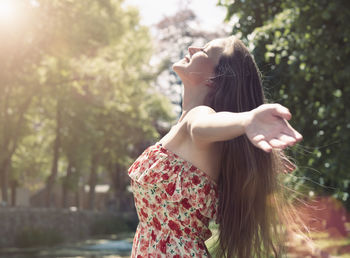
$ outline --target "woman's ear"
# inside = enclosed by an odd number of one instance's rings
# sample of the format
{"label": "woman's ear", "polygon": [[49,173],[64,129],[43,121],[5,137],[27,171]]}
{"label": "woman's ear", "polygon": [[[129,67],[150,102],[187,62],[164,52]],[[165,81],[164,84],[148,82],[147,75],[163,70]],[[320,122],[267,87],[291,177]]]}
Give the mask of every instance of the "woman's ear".
{"label": "woman's ear", "polygon": [[213,85],[213,80],[209,79],[208,78],[205,82],[205,85],[209,87],[212,87]]}

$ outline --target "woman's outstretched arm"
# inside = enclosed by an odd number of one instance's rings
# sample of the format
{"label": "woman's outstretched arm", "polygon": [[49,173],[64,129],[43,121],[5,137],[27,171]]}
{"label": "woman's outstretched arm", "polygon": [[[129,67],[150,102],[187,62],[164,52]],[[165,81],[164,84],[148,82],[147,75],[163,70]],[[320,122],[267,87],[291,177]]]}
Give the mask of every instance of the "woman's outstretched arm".
{"label": "woman's outstretched arm", "polygon": [[192,109],[184,119],[188,133],[195,142],[202,143],[208,143],[229,140],[242,135],[246,134],[250,141],[256,146],[268,152],[274,148],[278,148],[282,149],[288,146],[292,146],[303,138],[287,121],[292,118],[288,109],[279,104],[264,104],[253,110],[246,112],[239,113],[225,112],[216,112],[208,106],[199,106]]}

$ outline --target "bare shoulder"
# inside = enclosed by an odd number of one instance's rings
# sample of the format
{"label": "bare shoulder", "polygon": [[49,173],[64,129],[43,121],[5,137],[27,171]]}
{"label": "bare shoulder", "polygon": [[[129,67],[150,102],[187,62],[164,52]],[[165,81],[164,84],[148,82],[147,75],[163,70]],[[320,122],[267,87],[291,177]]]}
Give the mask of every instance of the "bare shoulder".
{"label": "bare shoulder", "polygon": [[211,114],[216,113],[214,110],[209,107],[205,106],[198,106],[188,111],[188,112],[181,121],[180,121],[174,126],[172,128],[168,134],[161,139],[161,142],[165,148],[176,154],[194,165],[202,171],[210,176],[213,180],[217,181],[219,168],[218,170],[219,159],[218,156],[220,152],[218,148],[220,144],[216,143],[208,143],[195,140],[191,135],[187,125],[191,123],[195,123],[195,120],[200,117]]}
{"label": "bare shoulder", "polygon": [[182,122],[184,123],[186,127],[190,126],[191,124],[199,118],[203,118],[203,116],[204,116],[216,113],[216,111],[210,107],[208,106],[200,105],[202,106],[198,106],[190,110]]}
{"label": "bare shoulder", "polygon": [[192,143],[192,144],[196,143],[191,135],[191,128],[196,121],[196,120],[205,118],[206,115],[208,115],[216,113],[215,110],[208,106],[203,105],[192,108],[186,115],[185,115],[183,119],[178,122],[175,126],[173,126],[169,133],[164,137],[162,141],[172,143],[177,145],[182,144],[185,142],[189,143],[188,144]]}
{"label": "bare shoulder", "polygon": [[197,123],[198,122],[202,120],[207,121],[206,116],[208,116],[216,113],[216,111],[210,107],[208,106],[202,105],[193,108],[189,111],[183,119],[180,124],[181,131],[183,135],[186,135],[185,139],[186,138],[188,142],[191,142],[199,147],[203,148],[203,144],[208,144],[208,142],[202,141],[199,140],[194,137],[192,130]]}
{"label": "bare shoulder", "polygon": [[210,107],[209,106],[201,105],[199,106],[198,106],[194,108],[189,111],[188,116],[189,118],[194,117],[198,115],[211,114],[216,113],[216,111]]}

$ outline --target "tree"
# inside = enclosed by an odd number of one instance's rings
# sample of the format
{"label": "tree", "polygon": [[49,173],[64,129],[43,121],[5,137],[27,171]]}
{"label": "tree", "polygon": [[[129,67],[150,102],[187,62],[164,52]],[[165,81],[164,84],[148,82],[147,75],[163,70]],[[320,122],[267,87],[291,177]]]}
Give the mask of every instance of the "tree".
{"label": "tree", "polygon": [[42,55],[41,51],[47,49],[48,39],[41,34],[42,29],[38,21],[41,16],[30,4],[29,2],[24,1],[17,5],[18,10],[22,15],[18,22],[9,27],[6,23],[0,23],[0,34],[2,39],[0,43],[0,61],[1,65],[0,72],[0,122],[1,126],[0,133],[0,175],[2,199],[6,204],[8,201],[8,193],[7,193],[9,177],[9,173],[12,168],[12,159],[19,144],[25,135],[29,134],[26,114],[35,96],[38,92],[40,83],[36,74],[37,65]]}
{"label": "tree", "polygon": [[346,1],[336,1],[270,0],[266,1],[250,0],[233,2],[220,0],[220,4],[227,6],[227,20],[234,16],[238,18],[238,22],[234,25],[232,33],[240,36],[252,49],[259,67],[263,69],[265,87],[271,99],[289,107],[294,117],[295,127],[302,132],[304,139],[302,143],[291,150],[299,165],[296,177],[290,177],[291,183],[299,190],[315,189],[321,193],[331,194],[343,201],[350,207],[349,190],[350,174],[348,170],[349,165],[350,141],[350,113],[346,106],[346,101],[350,96],[350,61],[350,47],[348,43],[350,36],[350,29],[346,24],[350,17],[350,4]]}
{"label": "tree", "polygon": [[[115,0],[74,2],[66,0],[42,1],[37,0],[35,6],[29,3],[23,7],[28,16],[27,27],[14,32],[28,52],[16,52],[16,48],[6,42],[0,47],[6,47],[8,51],[2,53],[1,60],[4,65],[0,73],[0,93],[1,121],[0,136],[1,149],[0,158],[0,168],[2,196],[3,201],[7,202],[8,177],[11,167],[11,179],[19,181],[25,170],[40,170],[40,178],[50,170],[46,180],[45,195],[47,207],[54,203],[52,191],[54,185],[61,181],[63,194],[62,206],[67,206],[67,194],[71,191],[78,193],[78,189],[89,179],[90,188],[91,208],[93,208],[94,188],[100,177],[106,177],[115,172],[104,173],[113,167],[120,166],[118,173],[126,173],[125,169],[130,163],[135,151],[140,143],[154,140],[158,135],[155,129],[158,121],[171,119],[171,115],[165,99],[160,97],[150,86],[150,81],[154,75],[150,73],[148,64],[151,53],[151,44],[147,29],[138,24],[138,13],[133,9],[124,9],[119,1]],[[23,157],[28,150],[35,154],[41,154],[31,161]],[[26,28],[28,33],[22,33]],[[28,168],[30,163],[33,169]]]}

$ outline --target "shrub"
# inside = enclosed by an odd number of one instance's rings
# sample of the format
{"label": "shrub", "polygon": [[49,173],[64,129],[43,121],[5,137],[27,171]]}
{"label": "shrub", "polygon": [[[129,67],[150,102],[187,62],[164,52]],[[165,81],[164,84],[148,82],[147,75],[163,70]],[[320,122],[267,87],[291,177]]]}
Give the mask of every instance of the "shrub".
{"label": "shrub", "polygon": [[123,232],[128,232],[133,231],[135,230],[137,225],[137,221],[133,221],[136,219],[130,218],[126,218],[114,216],[107,216],[105,217],[97,220],[92,224],[91,229],[91,234],[96,235],[102,235],[115,234]]}
{"label": "shrub", "polygon": [[61,234],[53,229],[44,228],[28,227],[24,227],[20,232],[16,234],[15,239],[15,246],[22,248],[34,247],[45,246],[53,246],[62,243],[64,238],[63,238]]}

